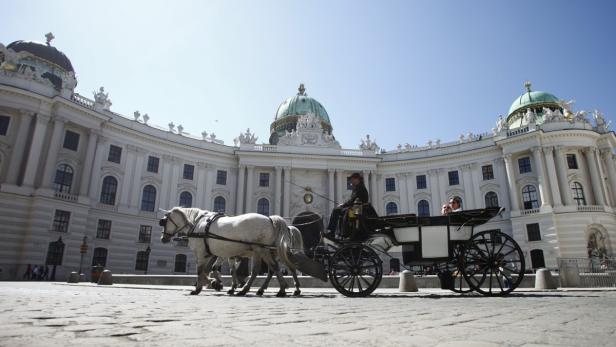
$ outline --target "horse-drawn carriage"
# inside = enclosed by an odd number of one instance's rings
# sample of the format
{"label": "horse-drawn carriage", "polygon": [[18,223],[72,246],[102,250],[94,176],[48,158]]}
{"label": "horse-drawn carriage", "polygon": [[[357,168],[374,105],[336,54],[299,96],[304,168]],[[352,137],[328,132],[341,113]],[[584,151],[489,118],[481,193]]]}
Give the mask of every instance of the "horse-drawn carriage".
{"label": "horse-drawn carriage", "polygon": [[[329,280],[337,291],[346,296],[359,297],[367,296],[378,287],[383,275],[382,261],[378,254],[387,255],[387,251],[394,246],[402,246],[404,264],[413,266],[418,265],[432,266],[437,269],[442,286],[459,293],[475,291],[485,295],[506,295],[517,287],[523,278],[525,266],[523,253],[517,243],[509,236],[497,230],[478,232],[473,231],[475,227],[485,223],[500,212],[500,208],[489,208],[452,213],[446,216],[420,217],[413,214],[386,216],[363,216],[360,208],[351,208],[348,218],[341,229],[341,238],[333,241],[320,241],[318,233],[322,227],[321,217],[308,215],[300,216],[292,222],[301,231],[304,241],[306,255],[323,266]],[[310,272],[315,273],[314,268]]]}

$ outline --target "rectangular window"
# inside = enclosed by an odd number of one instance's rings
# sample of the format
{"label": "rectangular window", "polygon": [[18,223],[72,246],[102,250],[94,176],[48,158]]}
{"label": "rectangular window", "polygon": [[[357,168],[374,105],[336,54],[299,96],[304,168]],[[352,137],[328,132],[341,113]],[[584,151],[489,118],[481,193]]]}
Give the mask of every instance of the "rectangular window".
{"label": "rectangular window", "polygon": [[385,187],[387,192],[394,191],[396,190],[395,178],[386,178],[385,183]]}
{"label": "rectangular window", "polygon": [[567,154],[566,156],[567,160],[567,164],[569,169],[578,169],[578,165],[576,155],[574,154]]}
{"label": "rectangular window", "polygon": [[152,226],[146,225],[141,225],[140,227],[139,234],[139,238],[138,242],[143,243],[149,243],[151,242],[151,238]]}
{"label": "rectangular window", "polygon": [[538,223],[533,223],[531,224],[527,224],[526,226],[528,238],[528,241],[540,241],[541,239],[540,229]]}
{"label": "rectangular window", "polygon": [[79,142],[80,135],[79,134],[69,130],[68,129],[65,133],[64,144],[63,142],[63,147],[70,150],[77,151]]}
{"label": "rectangular window", "polygon": [[120,164],[119,163],[121,162],[122,148],[118,146],[112,145],[110,145],[108,159],[108,161],[116,163]]}
{"label": "rectangular window", "polygon": [[149,156],[148,158],[147,169],[148,172],[157,173],[158,173],[159,168],[159,164],[160,160],[158,157]]}
{"label": "rectangular window", "polygon": [[259,176],[259,186],[262,187],[269,187],[269,183],[270,177],[269,173],[260,173]]}
{"label": "rectangular window", "polygon": [[353,188],[351,181],[350,175],[348,178],[347,176],[346,182],[347,190],[352,190]]}
{"label": "rectangular window", "polygon": [[531,166],[530,157],[523,157],[525,158],[520,158],[518,159],[519,169],[520,174],[526,173],[530,173],[532,170]]}
{"label": "rectangular window", "polygon": [[227,179],[227,171],[222,170],[218,170],[217,173],[216,184],[219,185],[226,185]]}
{"label": "rectangular window", "polygon": [[457,170],[453,171],[449,171],[448,173],[449,185],[451,186],[455,185],[459,185],[459,175]]}
{"label": "rectangular window", "polygon": [[70,219],[70,214],[72,214],[68,211],[60,210],[56,210],[55,213],[53,223],[52,230],[58,232],[64,232],[64,233],[68,232],[69,223]]}
{"label": "rectangular window", "polygon": [[482,170],[483,180],[490,180],[494,179],[493,166],[491,165],[484,165],[486,166],[482,166]]}
{"label": "rectangular window", "polygon": [[5,135],[8,133],[8,129],[10,122],[10,117],[6,116],[0,116],[0,135]]}
{"label": "rectangular window", "polygon": [[427,188],[427,184],[426,175],[417,175],[416,177],[416,181],[417,189],[425,189]]}
{"label": "rectangular window", "polygon": [[183,174],[183,178],[187,180],[193,180],[194,172],[194,165],[184,164]]}
{"label": "rectangular window", "polygon": [[110,220],[99,219],[97,229],[96,238],[101,239],[109,239],[110,237],[111,225],[112,221]]}

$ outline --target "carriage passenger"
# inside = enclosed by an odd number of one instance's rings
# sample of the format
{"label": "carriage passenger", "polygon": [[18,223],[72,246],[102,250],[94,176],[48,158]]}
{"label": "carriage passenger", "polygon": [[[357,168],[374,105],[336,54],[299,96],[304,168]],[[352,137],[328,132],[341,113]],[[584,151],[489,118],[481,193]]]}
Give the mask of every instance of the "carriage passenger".
{"label": "carriage passenger", "polygon": [[460,198],[456,196],[452,198],[451,198],[449,202],[449,203],[443,205],[442,208],[442,215],[446,216],[450,213],[454,212],[458,212],[462,211],[461,204],[461,198]]}
{"label": "carriage passenger", "polygon": [[350,176],[350,181],[353,188],[351,196],[347,201],[334,208],[331,215],[327,229],[329,232],[324,235],[326,238],[335,239],[335,232],[340,219],[344,214],[345,211],[354,204],[358,202],[362,204],[367,204],[369,200],[369,195],[363,181],[361,174],[356,172]]}

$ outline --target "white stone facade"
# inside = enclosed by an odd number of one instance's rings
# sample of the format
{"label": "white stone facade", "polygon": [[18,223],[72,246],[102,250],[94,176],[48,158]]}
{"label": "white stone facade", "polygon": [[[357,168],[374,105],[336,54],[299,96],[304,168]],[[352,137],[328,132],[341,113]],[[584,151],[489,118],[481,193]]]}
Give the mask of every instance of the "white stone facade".
{"label": "white stone facade", "polygon": [[[313,211],[327,218],[334,205],[350,196],[345,179],[353,172],[363,173],[374,207],[384,215],[388,206],[399,213],[420,213],[419,203],[433,215],[439,215],[442,203],[454,196],[462,197],[464,209],[485,208],[487,194],[494,195],[507,212],[480,228],[498,229],[513,236],[525,252],[527,267],[531,267],[531,250],[542,250],[546,267],[555,267],[558,257],[588,257],[588,243],[591,235],[600,235],[604,256],[613,256],[616,245],[616,171],[614,153],[616,137],[604,124],[593,125],[586,121],[558,121],[512,129],[501,126],[491,134],[461,136],[460,141],[431,144],[425,147],[399,146],[398,150],[377,152],[378,146],[368,138],[359,149],[343,149],[331,135],[324,137],[320,133],[303,142],[301,134],[291,133],[278,145],[256,144],[256,137],[248,131],[232,146],[225,145],[212,134],[194,137],[174,125],[164,128],[149,124],[147,116],[125,117],[110,110],[111,101],[101,88],[94,101],[73,92],[72,75],[66,77],[61,91],[48,83],[16,71],[0,70],[0,116],[7,126],[0,136],[0,223],[3,237],[0,246],[0,279],[20,279],[28,264],[39,265],[46,262],[50,243],[61,239],[65,246],[57,275],[62,279],[80,266],[81,255],[78,249],[86,235],[89,248],[84,255],[83,268],[90,268],[96,248],[106,250],[106,266],[117,273],[142,273],[146,270],[136,270],[138,252],[150,249],[147,265],[148,273],[175,274],[176,254],[187,255],[188,273],[194,273],[192,255],[186,247],[159,243],[158,210],[176,206],[190,194],[192,206],[213,210],[224,200],[224,212],[234,214],[259,211],[291,218],[304,211]],[[539,240],[530,240],[529,224],[539,224]],[[582,188],[585,201],[575,200],[572,188],[577,183]],[[151,227],[151,241],[139,237],[141,226]],[[536,190],[536,205],[526,199],[528,185]],[[103,191],[105,182],[117,182],[114,195]],[[58,211],[69,212],[67,226],[58,221]],[[316,194],[310,203],[305,202],[306,187]],[[153,188],[155,195],[151,205],[143,196]],[[69,170],[71,178],[58,179],[61,170]],[[524,163],[530,163],[529,172],[519,172]],[[110,228],[102,227],[100,220],[111,221]],[[574,155],[577,166],[567,161]],[[67,183],[59,189],[58,180]]]}

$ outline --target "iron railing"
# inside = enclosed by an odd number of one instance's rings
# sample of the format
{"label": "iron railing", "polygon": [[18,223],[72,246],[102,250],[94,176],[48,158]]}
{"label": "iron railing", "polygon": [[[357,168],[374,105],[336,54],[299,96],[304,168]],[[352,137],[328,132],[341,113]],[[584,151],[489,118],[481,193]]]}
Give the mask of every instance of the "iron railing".
{"label": "iron railing", "polygon": [[558,258],[559,276],[562,287],[583,287],[587,288],[600,287],[616,287],[616,259],[610,258]]}

